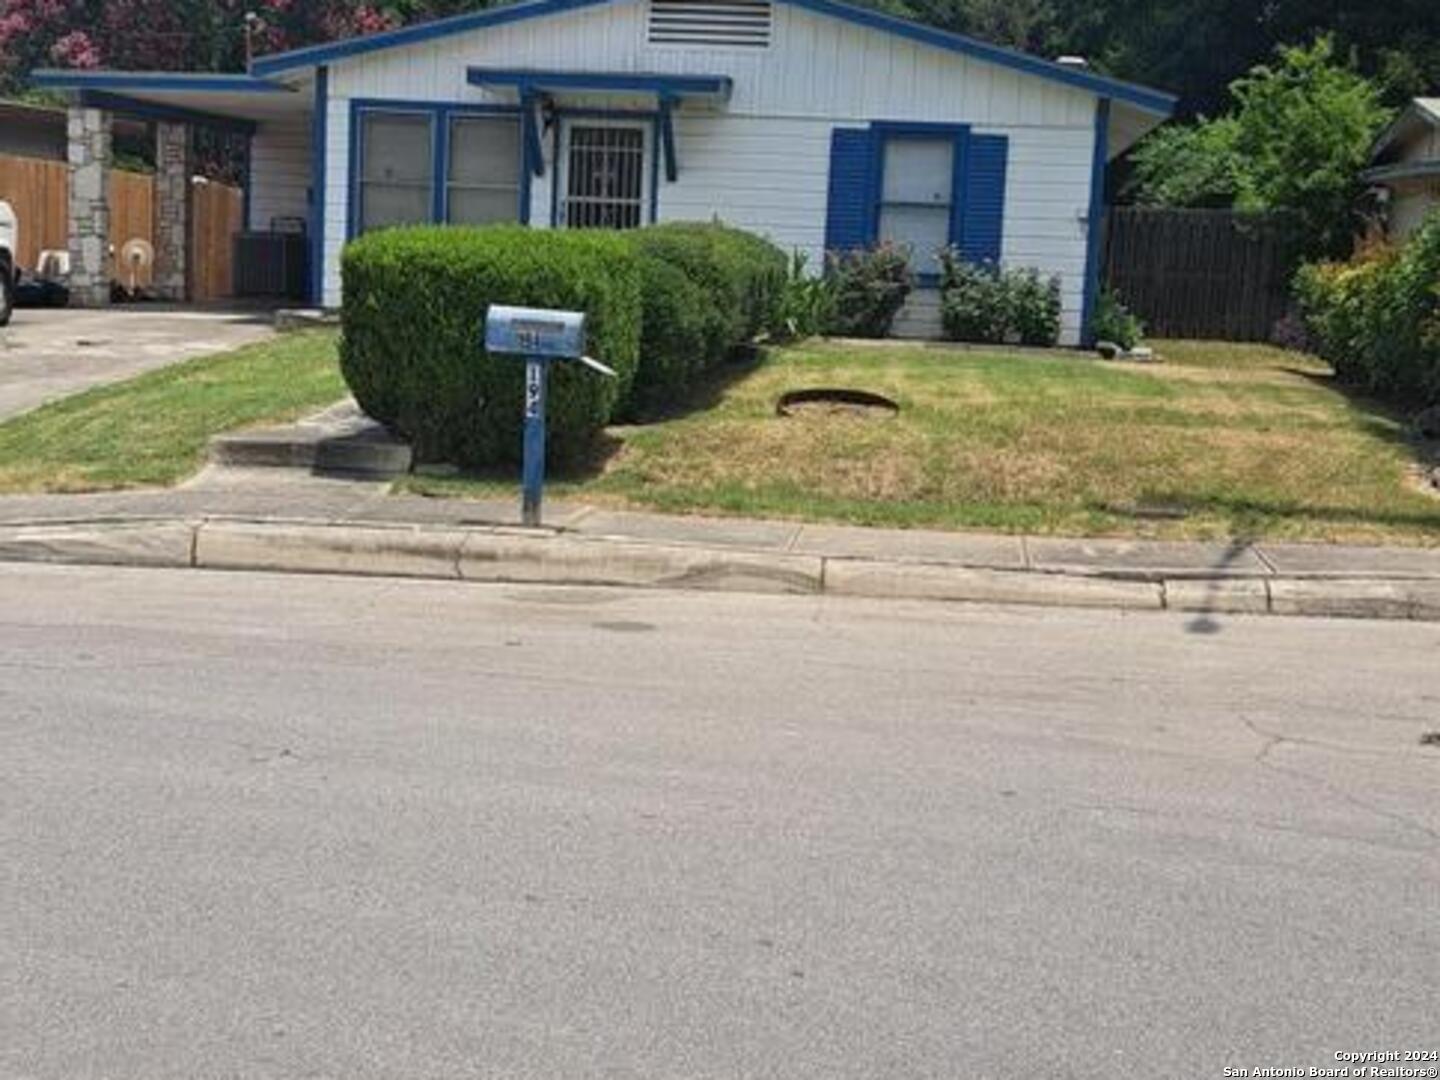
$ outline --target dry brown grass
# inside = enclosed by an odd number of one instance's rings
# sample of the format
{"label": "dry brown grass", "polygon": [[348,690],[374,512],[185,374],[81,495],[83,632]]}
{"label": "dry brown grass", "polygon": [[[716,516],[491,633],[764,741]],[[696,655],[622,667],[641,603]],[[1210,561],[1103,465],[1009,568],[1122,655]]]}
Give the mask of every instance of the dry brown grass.
{"label": "dry brown grass", "polygon": [[[1416,456],[1394,416],[1339,393],[1318,361],[1266,347],[1163,341],[1159,365],[1108,365],[1070,354],[1012,355],[908,346],[811,343],[780,351],[721,391],[712,407],[655,425],[623,429],[618,451],[595,472],[560,479],[554,493],[591,500],[672,510],[848,521],[861,523],[1168,537],[1256,536],[1440,544],[1440,503],[1406,480]],[[902,405],[898,418],[775,415],[779,394],[807,386],[847,386],[886,394]],[[413,482],[438,493],[510,491],[513,479]],[[1184,513],[1180,519],[1151,520],[1149,506]]]}

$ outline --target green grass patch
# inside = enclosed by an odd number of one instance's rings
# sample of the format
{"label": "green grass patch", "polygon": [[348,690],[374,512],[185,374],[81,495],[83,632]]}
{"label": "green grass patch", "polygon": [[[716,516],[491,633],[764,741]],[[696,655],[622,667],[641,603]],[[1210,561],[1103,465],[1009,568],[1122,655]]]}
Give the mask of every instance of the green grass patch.
{"label": "green grass patch", "polygon": [[214,434],[256,424],[292,420],[342,398],[347,391],[338,371],[335,334],[326,330],[285,335],[226,353],[199,358],[60,400],[0,424],[0,493],[90,491],[175,483],[197,469],[203,460],[208,439]]}
{"label": "green grass patch", "polygon": [[[1071,354],[1011,355],[883,343],[864,345],[811,342],[770,352],[759,365],[712,387],[693,412],[652,425],[612,429],[607,445],[587,467],[553,478],[552,495],[641,508],[903,526],[1170,538],[1261,537],[1440,544],[1440,501],[1424,493],[1414,478],[1415,454],[1396,418],[1336,390],[1325,366],[1307,357],[1263,346],[1159,342],[1163,364],[1109,365]],[[892,419],[775,415],[780,394],[807,386],[843,386],[880,392],[900,402],[902,413]],[[514,470],[479,476],[409,479],[405,487],[437,495],[490,497],[515,494]]]}

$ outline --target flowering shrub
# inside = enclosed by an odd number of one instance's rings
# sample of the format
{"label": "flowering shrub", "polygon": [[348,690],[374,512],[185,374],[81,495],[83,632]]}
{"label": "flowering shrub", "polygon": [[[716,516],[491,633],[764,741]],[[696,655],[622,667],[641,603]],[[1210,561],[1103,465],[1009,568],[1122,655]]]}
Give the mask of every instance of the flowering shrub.
{"label": "flowering shrub", "polygon": [[1059,278],[1042,279],[1036,269],[1013,270],[967,262],[955,251],[947,250],[941,253],[941,306],[942,322],[946,336],[952,340],[993,344],[1016,343],[1034,346],[1053,347],[1059,340],[1062,307]]}
{"label": "flowering shrub", "polygon": [[1340,379],[1366,392],[1391,397],[1419,408],[1440,401],[1440,211],[1434,211],[1403,248],[1382,248],[1365,252],[1349,263],[1322,263],[1303,266],[1295,279],[1295,295],[1308,331],[1320,356],[1331,364]]}
{"label": "flowering shrub", "polygon": [[875,247],[827,255],[826,274],[833,286],[833,302],[827,331],[834,335],[871,338],[885,337],[911,289],[913,282],[906,250],[890,244],[881,244]]}

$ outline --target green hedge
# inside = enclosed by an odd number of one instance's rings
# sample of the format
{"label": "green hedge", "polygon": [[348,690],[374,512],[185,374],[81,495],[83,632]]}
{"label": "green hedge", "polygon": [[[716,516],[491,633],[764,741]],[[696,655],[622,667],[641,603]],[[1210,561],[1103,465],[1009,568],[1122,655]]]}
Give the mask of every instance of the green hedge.
{"label": "green hedge", "polygon": [[483,316],[490,302],[586,311],[590,354],[615,367],[621,378],[610,381],[570,363],[552,368],[548,414],[549,449],[559,458],[582,451],[599,429],[619,415],[663,407],[684,397],[702,374],[774,324],[785,285],[786,259],[765,240],[718,224],[679,223],[628,231],[421,227],[378,231],[350,243],[344,253],[341,370],[363,410],[412,441],[419,461],[449,461],[469,467],[518,459],[524,364],[515,358],[487,356],[482,347]]}
{"label": "green hedge", "polygon": [[530,230],[516,225],[479,229],[422,227],[384,230],[363,236],[347,246],[342,259],[343,290],[341,371],[363,410],[412,442],[418,461],[445,461],[467,466],[517,460],[521,450],[523,363],[512,357],[491,357],[483,349],[483,321],[489,303],[501,303],[586,311],[588,351],[617,370],[619,379],[607,379],[573,364],[556,365],[549,378],[548,447],[559,459],[583,451],[629,391],[638,361],[641,323],[641,271],[633,243],[622,233],[591,231]]}
{"label": "green hedge", "polygon": [[1296,298],[1308,333],[1317,352],[1333,366],[1338,377],[1368,393],[1385,396],[1417,408],[1440,403],[1440,211],[1433,212],[1403,248],[1369,251],[1350,263],[1303,266],[1296,279]]}
{"label": "green hedge", "polygon": [[766,240],[720,224],[676,223],[643,228],[630,234],[641,260],[644,292],[640,365],[630,403],[631,411],[659,408],[683,398],[706,371],[723,362],[735,348],[775,325],[786,282],[787,263],[784,254]]}

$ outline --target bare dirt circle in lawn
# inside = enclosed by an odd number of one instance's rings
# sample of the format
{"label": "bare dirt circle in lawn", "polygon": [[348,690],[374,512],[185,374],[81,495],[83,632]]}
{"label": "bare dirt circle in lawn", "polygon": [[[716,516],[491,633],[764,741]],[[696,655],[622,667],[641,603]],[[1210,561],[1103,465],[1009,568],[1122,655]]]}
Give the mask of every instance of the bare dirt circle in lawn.
{"label": "bare dirt circle in lawn", "polygon": [[890,418],[898,414],[899,406],[895,401],[873,392],[843,388],[808,388],[786,392],[779,398],[776,408],[777,415],[782,417],[807,416],[876,419]]}

